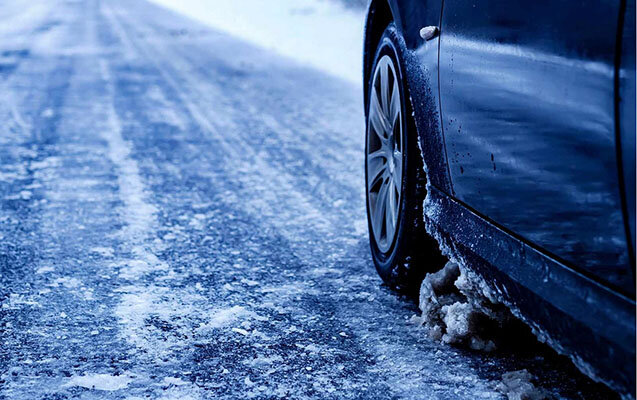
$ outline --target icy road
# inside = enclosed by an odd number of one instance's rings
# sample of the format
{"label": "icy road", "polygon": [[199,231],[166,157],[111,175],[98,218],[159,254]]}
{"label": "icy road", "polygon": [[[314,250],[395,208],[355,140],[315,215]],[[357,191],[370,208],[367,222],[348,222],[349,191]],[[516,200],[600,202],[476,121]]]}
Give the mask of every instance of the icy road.
{"label": "icy road", "polygon": [[363,188],[363,125],[359,86],[311,69],[143,1],[16,0],[0,2],[0,399],[97,399],[332,398],[501,399],[507,396],[505,373],[527,369],[545,393],[568,398],[607,398],[611,395],[576,372],[567,362],[525,343],[517,350],[483,354],[434,343],[409,318],[418,313],[417,304],[383,287],[369,259]]}

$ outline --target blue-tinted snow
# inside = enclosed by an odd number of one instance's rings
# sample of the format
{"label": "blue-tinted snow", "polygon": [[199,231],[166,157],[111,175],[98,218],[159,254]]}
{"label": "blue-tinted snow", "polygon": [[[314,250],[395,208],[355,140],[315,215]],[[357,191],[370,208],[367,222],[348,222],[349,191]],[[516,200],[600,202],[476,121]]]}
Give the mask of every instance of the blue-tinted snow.
{"label": "blue-tinted snow", "polygon": [[502,399],[501,378],[504,372],[526,368],[536,374],[543,370],[542,385],[572,397],[598,389],[560,364],[527,355],[474,353],[435,343],[410,318],[419,312],[415,303],[384,289],[369,260],[363,189],[363,132],[360,87],[314,71],[142,1],[18,0],[0,3],[0,398],[41,399],[372,398]]}

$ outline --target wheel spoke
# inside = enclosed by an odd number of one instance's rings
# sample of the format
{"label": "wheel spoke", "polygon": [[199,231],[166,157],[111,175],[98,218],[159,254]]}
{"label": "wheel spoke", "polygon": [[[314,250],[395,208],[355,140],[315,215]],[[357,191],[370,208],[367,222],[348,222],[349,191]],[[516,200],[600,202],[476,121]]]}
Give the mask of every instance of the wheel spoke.
{"label": "wheel spoke", "polygon": [[376,202],[374,212],[372,216],[373,220],[374,228],[376,234],[380,239],[381,231],[385,218],[385,211],[387,204],[387,188],[390,186],[384,183],[383,182],[376,198]]}
{"label": "wheel spoke", "polygon": [[375,158],[374,160],[368,160],[368,190],[371,190],[377,183],[379,179],[384,179],[386,172],[386,164],[383,160],[379,158]]}
{"label": "wheel spoke", "polygon": [[389,73],[389,63],[385,63],[385,65],[380,65],[380,81],[381,101],[382,109],[385,116],[389,115],[388,110],[389,112],[389,98],[388,100],[389,92],[389,87],[388,89],[389,79],[388,75]]}
{"label": "wheel spoke", "polygon": [[398,84],[395,80],[392,90],[391,99],[388,116],[391,126],[395,126],[400,113],[400,96]]}
{"label": "wheel spoke", "polygon": [[383,113],[382,108],[377,95],[376,90],[372,90],[370,102],[369,120],[374,130],[381,140],[386,140],[385,136],[389,131],[389,126]]}
{"label": "wheel spoke", "polygon": [[397,190],[399,194],[401,190],[401,185],[402,185],[401,181],[397,175],[395,175],[393,181],[393,185],[396,191]]}
{"label": "wheel spoke", "polygon": [[394,151],[393,154],[395,164],[394,175],[394,181],[397,189],[399,193],[401,192],[402,176],[402,153],[398,151]]}
{"label": "wheel spoke", "polygon": [[382,145],[381,149],[380,149],[368,154],[367,157],[368,157],[368,161],[378,159],[376,158],[381,158],[381,157],[386,159],[387,157],[385,148]]}
{"label": "wheel spoke", "polygon": [[386,229],[388,241],[390,237],[393,238],[396,222],[396,214],[395,191],[393,182],[388,182],[387,199],[385,209],[386,214],[385,217]]}

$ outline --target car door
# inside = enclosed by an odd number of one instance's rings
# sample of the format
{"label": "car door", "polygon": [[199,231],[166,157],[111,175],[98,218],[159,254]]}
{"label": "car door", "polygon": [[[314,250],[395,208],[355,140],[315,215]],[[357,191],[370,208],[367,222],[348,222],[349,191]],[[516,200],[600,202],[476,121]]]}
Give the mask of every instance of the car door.
{"label": "car door", "polygon": [[634,293],[620,198],[615,136],[614,65],[620,1],[612,0],[472,0],[445,0],[441,23],[439,71],[442,123],[451,178],[455,197],[488,219],[565,263],[626,293]]}

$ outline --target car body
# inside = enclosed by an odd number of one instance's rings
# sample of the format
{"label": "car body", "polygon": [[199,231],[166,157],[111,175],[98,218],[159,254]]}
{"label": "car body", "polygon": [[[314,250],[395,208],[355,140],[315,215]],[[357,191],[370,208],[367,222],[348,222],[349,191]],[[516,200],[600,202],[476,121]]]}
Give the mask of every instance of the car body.
{"label": "car body", "polygon": [[[620,392],[635,393],[635,1],[579,0],[541,1],[371,0],[367,17],[364,58],[365,110],[368,118],[376,50],[385,29],[391,22],[396,27],[404,80],[427,176],[427,204],[438,211],[426,215],[427,228],[454,253],[471,264],[502,293],[507,304],[544,340],[561,352],[569,355],[581,369]],[[436,32],[422,33],[422,27],[432,27]]]}

